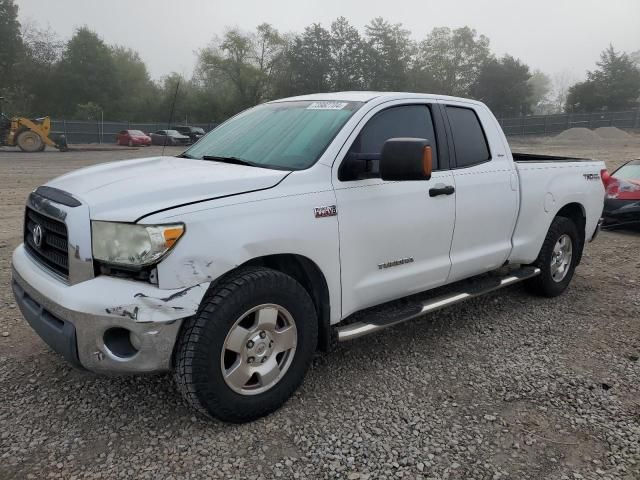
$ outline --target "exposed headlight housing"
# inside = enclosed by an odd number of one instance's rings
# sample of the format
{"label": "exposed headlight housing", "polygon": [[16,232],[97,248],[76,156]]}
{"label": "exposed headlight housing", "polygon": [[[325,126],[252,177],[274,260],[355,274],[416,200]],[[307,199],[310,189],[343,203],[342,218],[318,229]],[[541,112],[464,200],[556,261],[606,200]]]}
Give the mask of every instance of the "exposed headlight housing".
{"label": "exposed headlight housing", "polygon": [[137,268],[155,264],[171,250],[184,233],[185,229],[184,224],[146,225],[98,221],[92,221],[92,247],[94,259],[112,265],[119,265],[124,267]]}

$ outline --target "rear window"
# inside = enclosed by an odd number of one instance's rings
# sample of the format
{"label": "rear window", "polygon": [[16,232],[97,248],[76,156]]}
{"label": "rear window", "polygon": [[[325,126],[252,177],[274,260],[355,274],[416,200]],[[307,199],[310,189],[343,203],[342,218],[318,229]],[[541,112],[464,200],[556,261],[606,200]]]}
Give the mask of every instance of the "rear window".
{"label": "rear window", "polygon": [[452,131],[456,158],[456,164],[458,168],[466,167],[478,164],[490,160],[490,154],[487,141],[479,119],[473,109],[459,107],[447,106],[447,113]]}

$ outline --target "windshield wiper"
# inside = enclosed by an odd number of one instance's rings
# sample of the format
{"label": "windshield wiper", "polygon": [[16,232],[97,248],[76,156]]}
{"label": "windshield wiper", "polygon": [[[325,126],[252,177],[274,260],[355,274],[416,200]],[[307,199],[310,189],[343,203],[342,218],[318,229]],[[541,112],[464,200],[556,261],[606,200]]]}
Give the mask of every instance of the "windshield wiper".
{"label": "windshield wiper", "polygon": [[202,160],[218,161],[219,162],[234,164],[258,167],[262,168],[262,167],[252,162],[235,157],[217,156],[207,155],[202,156]]}
{"label": "windshield wiper", "polygon": [[175,156],[178,158],[196,159],[196,157],[194,157],[186,153],[182,153],[178,155]]}

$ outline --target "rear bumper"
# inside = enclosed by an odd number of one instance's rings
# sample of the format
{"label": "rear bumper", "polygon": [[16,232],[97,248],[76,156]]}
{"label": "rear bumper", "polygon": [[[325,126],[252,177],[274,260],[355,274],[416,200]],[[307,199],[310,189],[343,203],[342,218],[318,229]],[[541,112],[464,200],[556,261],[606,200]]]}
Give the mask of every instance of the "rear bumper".
{"label": "rear bumper", "polygon": [[640,225],[640,200],[628,200],[606,199],[603,214],[603,227],[625,226]]}
{"label": "rear bumper", "polygon": [[600,218],[598,221],[597,225],[590,239],[589,238],[589,242],[593,242],[596,238],[600,232],[602,228],[603,222],[603,218]]}
{"label": "rear bumper", "polygon": [[27,254],[22,245],[14,252],[12,287],[16,302],[27,321],[38,335],[55,351],[62,355],[71,364],[91,371],[103,373],[139,373],[165,371],[171,369],[173,350],[183,319],[195,314],[207,285],[184,290],[161,290],[154,286],[138,282],[101,276],[70,286],[63,283],[54,277]]}

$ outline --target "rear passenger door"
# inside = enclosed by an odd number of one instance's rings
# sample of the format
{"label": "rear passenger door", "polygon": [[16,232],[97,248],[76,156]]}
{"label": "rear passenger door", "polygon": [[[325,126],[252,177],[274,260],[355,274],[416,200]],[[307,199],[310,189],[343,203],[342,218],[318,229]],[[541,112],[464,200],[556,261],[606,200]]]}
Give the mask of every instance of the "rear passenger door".
{"label": "rear passenger door", "polygon": [[454,101],[441,101],[446,116],[452,157],[452,169],[456,192],[456,221],[451,250],[452,266],[449,281],[459,280],[500,267],[507,259],[511,249],[511,241],[519,206],[518,181],[504,144],[498,130],[497,121],[487,108],[481,105]]}

